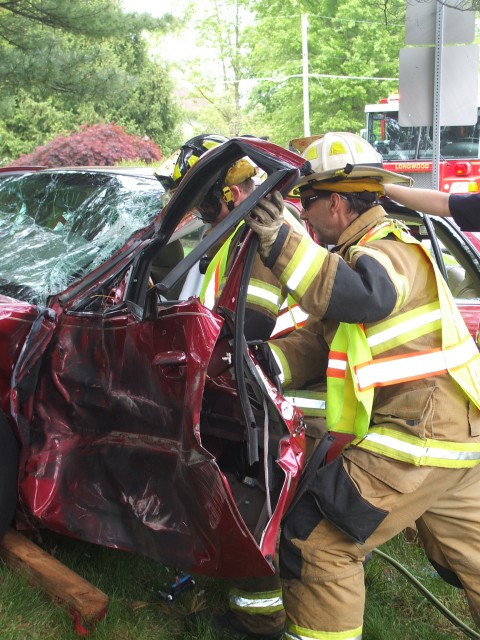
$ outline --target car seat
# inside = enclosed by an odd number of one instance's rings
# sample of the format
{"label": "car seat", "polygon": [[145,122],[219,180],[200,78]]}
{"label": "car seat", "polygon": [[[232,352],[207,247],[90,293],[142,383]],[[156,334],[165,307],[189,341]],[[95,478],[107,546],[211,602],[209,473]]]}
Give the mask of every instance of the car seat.
{"label": "car seat", "polygon": [[459,265],[446,265],[447,275],[447,283],[454,298],[467,299],[475,299],[480,297],[478,292],[477,292],[473,281],[470,275],[466,273],[464,269]]}
{"label": "car seat", "polygon": [[[151,271],[151,276],[155,284],[162,281],[168,274],[184,257],[184,249],[181,241],[178,239],[161,248],[155,255],[152,260]],[[177,298],[183,284],[183,281],[179,281],[168,293],[168,298],[173,300]]]}

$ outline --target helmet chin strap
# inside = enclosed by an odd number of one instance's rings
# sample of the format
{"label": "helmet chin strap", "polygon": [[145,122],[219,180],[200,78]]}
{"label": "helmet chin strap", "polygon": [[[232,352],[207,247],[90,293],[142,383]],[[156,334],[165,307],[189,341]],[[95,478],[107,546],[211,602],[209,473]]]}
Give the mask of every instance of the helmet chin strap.
{"label": "helmet chin strap", "polygon": [[222,188],[222,197],[227,206],[228,210],[231,212],[234,208],[234,200],[233,195],[231,189],[227,186],[226,186]]}

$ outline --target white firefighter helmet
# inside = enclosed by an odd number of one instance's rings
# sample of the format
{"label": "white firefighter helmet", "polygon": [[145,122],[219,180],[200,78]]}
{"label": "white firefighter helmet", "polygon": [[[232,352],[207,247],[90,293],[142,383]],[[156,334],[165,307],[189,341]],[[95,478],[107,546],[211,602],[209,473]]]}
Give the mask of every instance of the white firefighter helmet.
{"label": "white firefighter helmet", "polygon": [[307,146],[301,154],[310,163],[311,173],[301,177],[297,184],[296,188],[312,183],[350,178],[373,178],[382,183],[402,183],[411,184],[411,178],[384,169],[381,155],[374,149],[372,145],[359,135],[348,132],[330,132],[319,137]]}

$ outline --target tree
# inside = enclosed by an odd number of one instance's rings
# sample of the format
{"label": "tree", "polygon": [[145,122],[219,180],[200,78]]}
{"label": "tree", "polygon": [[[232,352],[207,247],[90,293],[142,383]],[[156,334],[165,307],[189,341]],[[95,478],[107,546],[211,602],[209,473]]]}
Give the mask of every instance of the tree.
{"label": "tree", "polygon": [[149,56],[147,42],[143,34],[146,29],[163,35],[177,24],[170,15],[160,19],[146,15],[123,14],[119,0],[78,0],[73,3],[68,0],[0,0],[0,161],[5,162],[42,144],[61,133],[68,133],[85,123],[92,124],[102,121],[114,121],[124,126],[128,132],[150,137],[169,150],[178,144],[178,109],[172,96],[172,86],[167,65],[154,64]]}
{"label": "tree", "polygon": [[[303,3],[293,0],[252,0],[251,7],[255,14],[255,21],[247,38],[252,51],[247,62],[250,77],[269,78],[258,82],[250,97],[250,104],[258,109],[262,105],[266,127],[275,142],[286,145],[290,139],[303,136],[303,96],[301,14],[308,11],[308,44],[310,111],[310,127],[313,134],[331,130],[344,130],[357,132],[363,127],[365,103],[374,102],[398,89],[398,68],[399,50],[404,44],[405,1],[401,0],[390,0],[387,13],[383,3],[368,4],[360,0],[317,0]],[[268,36],[275,32],[274,39]]]}
{"label": "tree", "polygon": [[147,15],[123,14],[118,0],[35,0],[0,0],[0,85],[2,89],[21,86],[26,89],[34,88],[44,96],[56,93],[85,97],[105,93],[111,83],[117,85],[123,79],[115,67],[110,67],[111,55],[104,43],[120,40],[130,41],[139,37],[143,30],[165,31],[172,26],[173,19],[170,15],[160,19]]}
{"label": "tree", "polygon": [[77,166],[108,166],[127,160],[140,161],[148,163],[161,160],[162,154],[159,148],[150,140],[127,134],[123,128],[112,123],[89,126],[84,126],[78,131],[68,136],[61,135],[45,145],[37,148],[33,153],[22,156],[8,166],[37,165],[48,167]]}
{"label": "tree", "polygon": [[303,72],[301,14],[308,14],[310,124],[312,133],[333,129],[358,132],[364,125],[364,105],[398,90],[398,52],[404,44],[405,14],[405,0],[374,0],[368,3],[357,0],[214,0],[207,6],[202,6],[203,14],[195,22],[199,44],[207,42],[211,56],[209,66],[193,59],[189,61],[190,74],[183,72],[191,86],[189,98],[196,101],[191,119],[194,132],[209,131],[232,135],[250,133],[269,137],[278,144],[287,145],[289,140],[303,135]]}
{"label": "tree", "polygon": [[188,67],[179,64],[178,68],[189,87],[185,97],[191,106],[186,115],[196,133],[209,131],[231,136],[247,133],[256,133],[262,136],[262,126],[254,111],[247,111],[241,89],[242,82],[245,77],[244,66],[248,51],[245,46],[244,34],[246,25],[250,21],[249,0],[212,0],[208,3],[202,3],[190,21],[190,28],[194,30],[197,36],[198,51],[202,52],[208,44],[208,58],[189,59]]}

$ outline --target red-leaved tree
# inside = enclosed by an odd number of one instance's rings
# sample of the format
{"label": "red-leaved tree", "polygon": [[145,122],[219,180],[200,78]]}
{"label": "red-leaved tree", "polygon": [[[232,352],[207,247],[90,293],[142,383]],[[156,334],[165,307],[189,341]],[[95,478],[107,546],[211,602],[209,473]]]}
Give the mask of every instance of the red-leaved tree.
{"label": "red-leaved tree", "polygon": [[123,161],[132,161],[141,160],[147,163],[160,160],[163,154],[153,141],[128,134],[122,127],[111,123],[107,124],[85,125],[78,131],[67,136],[61,135],[45,145],[39,147],[30,154],[26,154],[11,162],[9,166],[39,165],[47,167],[82,166],[102,166],[111,165]]}

